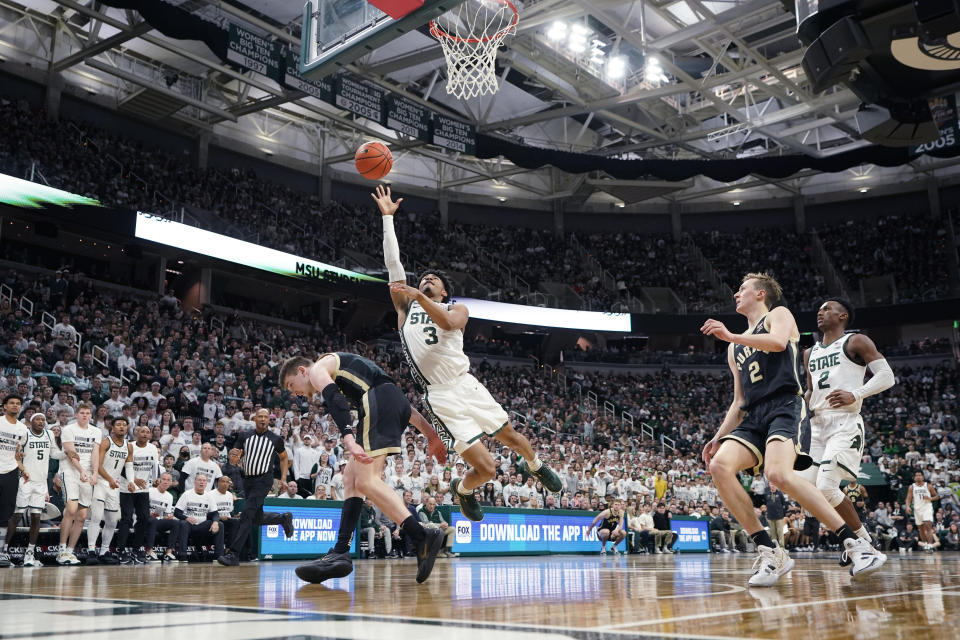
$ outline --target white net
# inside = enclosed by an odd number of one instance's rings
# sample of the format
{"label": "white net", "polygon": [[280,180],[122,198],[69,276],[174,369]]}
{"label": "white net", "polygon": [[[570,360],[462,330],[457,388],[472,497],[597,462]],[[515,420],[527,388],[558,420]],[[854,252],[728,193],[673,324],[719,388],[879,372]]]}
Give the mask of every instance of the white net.
{"label": "white net", "polygon": [[515,32],[518,16],[516,7],[511,0],[467,0],[454,9],[430,22],[430,32],[441,44],[447,64],[448,74],[446,92],[460,99],[466,99],[496,92],[499,87],[495,69],[496,52],[506,36]]}

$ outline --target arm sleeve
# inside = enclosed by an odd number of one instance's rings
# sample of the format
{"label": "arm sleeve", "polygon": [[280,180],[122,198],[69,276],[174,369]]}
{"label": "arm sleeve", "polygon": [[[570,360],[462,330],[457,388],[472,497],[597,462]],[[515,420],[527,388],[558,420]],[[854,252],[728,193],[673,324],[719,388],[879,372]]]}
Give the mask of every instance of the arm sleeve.
{"label": "arm sleeve", "polygon": [[186,515],[181,509],[177,508],[174,509],[174,517],[180,520],[186,520],[187,516]]}
{"label": "arm sleeve", "polygon": [[352,421],[350,414],[350,406],[347,400],[339,391],[336,384],[332,383],[325,386],[321,393],[327,410],[333,418],[342,436],[349,434],[353,434]]}
{"label": "arm sleeve", "polygon": [[895,377],[886,359],[881,358],[867,364],[867,370],[873,374],[871,378],[863,385],[852,392],[857,399],[861,399],[867,397],[877,394],[891,387],[895,384]]}
{"label": "arm sleeve", "polygon": [[406,274],[400,260],[399,249],[394,227],[393,215],[382,216],[383,226],[383,247],[385,264],[388,270],[388,277],[390,282],[402,281],[406,283]]}

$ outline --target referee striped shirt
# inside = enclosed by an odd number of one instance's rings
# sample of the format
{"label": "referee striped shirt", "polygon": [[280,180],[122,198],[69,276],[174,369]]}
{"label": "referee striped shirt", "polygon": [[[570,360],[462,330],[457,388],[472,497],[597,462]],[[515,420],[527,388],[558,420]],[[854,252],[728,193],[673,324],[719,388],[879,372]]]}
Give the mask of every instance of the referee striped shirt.
{"label": "referee striped shirt", "polygon": [[271,471],[274,456],[285,451],[282,437],[268,430],[261,435],[254,430],[243,434],[234,446],[243,451],[241,465],[244,476],[256,476],[265,474]]}

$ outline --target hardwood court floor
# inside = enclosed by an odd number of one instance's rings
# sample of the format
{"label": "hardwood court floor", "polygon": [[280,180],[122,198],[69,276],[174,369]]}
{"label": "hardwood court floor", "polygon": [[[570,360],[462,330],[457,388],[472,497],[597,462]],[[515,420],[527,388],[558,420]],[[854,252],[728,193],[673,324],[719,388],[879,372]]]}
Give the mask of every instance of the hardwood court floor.
{"label": "hardwood court floor", "polygon": [[356,561],[353,575],[324,585],[305,585],[294,576],[295,562],[263,562],[228,568],[208,564],[16,569],[0,570],[0,639],[34,637],[103,640],[171,639],[230,640],[281,638],[412,639],[427,636],[458,639],[522,640],[553,637],[587,640],[624,637],[755,638],[793,640],[806,637],[859,640],[878,638],[929,640],[960,638],[960,554],[915,554],[895,555],[873,576],[853,579],[836,564],[836,554],[795,554],[796,568],[773,589],[746,589],[753,555],[630,556],[626,557],[574,556],[440,559],[427,584],[416,585],[414,560]]}

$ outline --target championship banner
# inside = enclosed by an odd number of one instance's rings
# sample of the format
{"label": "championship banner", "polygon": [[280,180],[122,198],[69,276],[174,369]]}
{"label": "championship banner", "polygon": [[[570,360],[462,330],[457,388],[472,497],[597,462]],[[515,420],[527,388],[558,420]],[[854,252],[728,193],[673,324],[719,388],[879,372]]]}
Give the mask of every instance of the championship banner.
{"label": "championship banner", "polygon": [[955,94],[928,99],[928,101],[933,119],[940,133],[940,137],[936,140],[919,145],[910,147],[910,157],[916,156],[929,152],[940,151],[956,147],[960,144],[960,131],[958,131],[958,114]]}
{"label": "championship banner", "polygon": [[283,86],[304,92],[327,103],[334,103],[334,97],[333,84],[328,77],[315,81],[305,80],[300,73],[300,55],[298,51],[291,47],[286,49]]}
{"label": "championship banner", "polygon": [[284,79],[283,67],[285,64],[284,47],[276,41],[270,41],[235,24],[230,22],[228,38],[227,59],[247,69],[268,77],[281,84]]}
{"label": "championship banner", "polygon": [[423,106],[399,96],[388,94],[386,98],[386,126],[393,130],[424,142],[430,142],[430,124],[432,112]]}
{"label": "championship banner", "polygon": [[[455,529],[453,552],[464,554],[501,555],[510,554],[585,553],[599,553],[600,549],[596,526],[591,526],[594,515],[579,515],[583,512],[563,510],[525,510],[505,509],[499,510],[485,509],[484,519],[480,522],[473,522],[467,519],[458,511],[452,511],[450,520]],[[626,552],[626,539],[617,546],[618,551]]]}
{"label": "championship banner", "polygon": [[469,155],[474,155],[476,151],[475,128],[471,125],[435,113],[432,122],[432,144]]}
{"label": "championship banner", "polygon": [[[325,555],[336,542],[339,528],[342,503],[338,501],[310,500],[267,499],[263,511],[271,513],[281,513],[289,511],[293,514],[294,537],[286,538],[281,525],[261,525],[258,537],[259,543],[259,558],[266,559],[317,558]],[[350,554],[357,554],[357,534],[351,540]]]}
{"label": "championship banner", "polygon": [[335,96],[334,101],[335,106],[345,109],[380,124],[384,124],[385,91],[379,87],[358,80],[346,74],[342,73],[336,76],[334,83]]}

